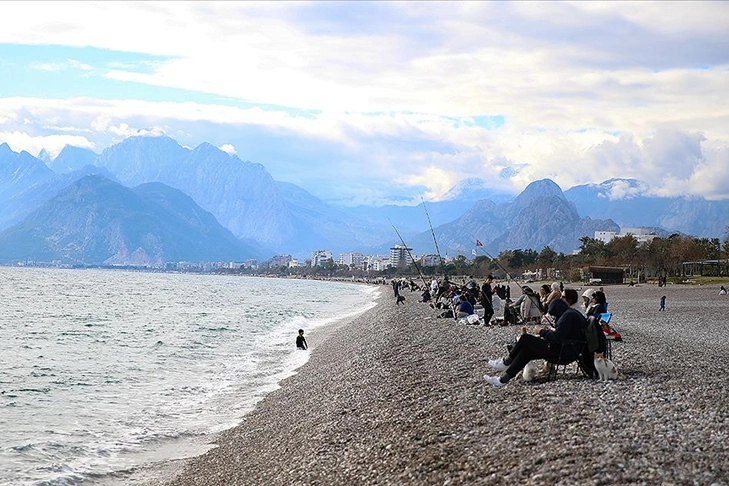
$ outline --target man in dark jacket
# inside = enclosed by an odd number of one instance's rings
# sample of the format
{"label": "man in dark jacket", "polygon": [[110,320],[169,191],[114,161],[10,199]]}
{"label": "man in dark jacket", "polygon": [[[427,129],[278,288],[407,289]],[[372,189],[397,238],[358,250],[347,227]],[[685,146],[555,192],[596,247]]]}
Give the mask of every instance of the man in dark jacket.
{"label": "man in dark jacket", "polygon": [[563,344],[573,341],[583,341],[587,322],[584,316],[578,311],[570,307],[578,301],[578,293],[573,289],[565,289],[561,298],[567,306],[550,306],[550,312],[555,310],[557,320],[554,329],[544,328],[539,331],[539,336],[528,334],[523,334],[511,350],[506,358],[489,361],[489,365],[496,370],[503,372],[501,376],[493,376],[485,375],[484,379],[489,383],[495,386],[503,386],[525,367],[529,361],[536,359],[556,360],[560,358],[567,361],[576,359],[582,347],[568,345],[562,348]]}
{"label": "man in dark jacket", "polygon": [[494,311],[492,303],[493,290],[492,287],[493,276],[489,274],[481,288],[480,293],[480,302],[484,309],[484,324],[489,326],[489,323],[494,314]]}

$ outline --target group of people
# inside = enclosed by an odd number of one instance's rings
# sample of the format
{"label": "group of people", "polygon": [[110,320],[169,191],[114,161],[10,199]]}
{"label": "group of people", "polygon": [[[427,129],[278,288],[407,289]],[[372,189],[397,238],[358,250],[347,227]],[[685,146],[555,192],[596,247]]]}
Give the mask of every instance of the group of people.
{"label": "group of people", "polygon": [[[510,350],[506,357],[489,361],[489,365],[494,369],[501,372],[501,375],[484,375],[486,382],[496,386],[503,386],[516,376],[530,360],[541,359],[551,363],[559,361],[565,362],[574,361],[583,352],[583,346],[575,343],[583,342],[588,318],[593,316],[599,319],[600,315],[607,313],[608,304],[603,290],[587,289],[582,295],[582,306],[578,304],[579,296],[575,289],[565,288],[556,296],[551,297],[552,292],[546,294],[547,288],[540,288],[543,304],[548,301],[546,315],[554,319],[554,324],[540,329],[537,335],[524,333]],[[553,285],[548,289],[559,291],[559,284]],[[526,291],[523,287],[524,295],[531,295],[529,291],[528,286]]]}
{"label": "group of people", "polygon": [[[607,313],[608,305],[604,290],[589,288],[582,293],[582,306],[578,303],[579,295],[575,289],[563,288],[560,292],[560,284],[555,283],[550,286],[544,285],[540,288],[540,302],[546,309],[547,322],[552,323],[549,319],[553,319],[554,324],[543,327],[537,334],[523,334],[505,357],[488,361],[490,366],[502,375],[484,375],[486,382],[495,386],[504,386],[522,370],[530,360],[542,359],[551,364],[560,360],[564,362],[575,361],[583,351],[583,346],[578,344],[584,340],[584,333],[587,328],[587,319],[592,316],[599,319],[601,314]],[[528,287],[523,287],[522,291],[525,299],[534,302],[533,291]],[[621,339],[618,333],[611,331],[614,335],[612,339]],[[525,318],[530,314],[524,314]]]}
{"label": "group of people", "polygon": [[576,359],[582,350],[575,346],[562,346],[571,342],[582,340],[584,331],[587,327],[586,315],[575,307],[579,299],[576,289],[565,288],[560,294],[560,298],[551,300],[547,313],[555,318],[555,323],[553,327],[545,327],[539,330],[538,335],[526,333],[522,334],[516,343],[510,350],[506,357],[488,361],[490,366],[497,371],[503,372],[499,375],[484,375],[486,382],[495,386],[504,386],[520,372],[530,360],[539,359],[551,361]]}

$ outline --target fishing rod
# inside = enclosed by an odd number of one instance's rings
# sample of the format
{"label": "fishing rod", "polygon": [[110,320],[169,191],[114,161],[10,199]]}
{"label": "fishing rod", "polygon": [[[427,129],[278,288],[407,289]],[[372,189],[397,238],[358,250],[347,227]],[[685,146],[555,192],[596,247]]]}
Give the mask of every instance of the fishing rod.
{"label": "fishing rod", "polygon": [[507,280],[507,285],[510,285],[511,282],[509,280],[513,281],[513,278],[511,278],[509,272],[500,264],[498,260],[492,257],[483,247],[483,246],[479,240],[476,240],[476,247],[481,249],[482,252],[490,259],[495,262],[500,269],[505,273]]}
{"label": "fishing rod", "polygon": [[401,235],[393,223],[388,219],[388,220],[392,226],[403,245],[420,277],[423,283],[425,288],[428,289],[430,285],[426,281],[416,262],[411,253],[409,248],[405,242]]}
{"label": "fishing rod", "polygon": [[445,278],[446,274],[445,268],[444,261],[440,253],[439,248],[429,214],[425,205],[424,199],[421,196],[421,202],[427,218],[433,239],[434,239],[435,247],[438,254],[439,259],[442,273]]}

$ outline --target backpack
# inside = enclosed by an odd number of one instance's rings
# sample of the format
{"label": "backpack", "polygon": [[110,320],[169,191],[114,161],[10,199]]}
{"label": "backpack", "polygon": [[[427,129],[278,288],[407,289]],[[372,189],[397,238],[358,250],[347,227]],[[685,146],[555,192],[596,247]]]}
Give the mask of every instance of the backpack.
{"label": "backpack", "polygon": [[587,319],[587,326],[585,331],[585,335],[587,344],[587,348],[590,353],[599,352],[605,353],[606,348],[606,338],[598,317],[594,316],[589,316]]}

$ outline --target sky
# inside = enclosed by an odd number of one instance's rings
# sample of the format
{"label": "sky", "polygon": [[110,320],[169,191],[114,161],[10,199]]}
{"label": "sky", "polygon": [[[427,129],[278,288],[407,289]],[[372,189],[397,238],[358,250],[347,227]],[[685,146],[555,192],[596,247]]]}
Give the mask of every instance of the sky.
{"label": "sky", "polygon": [[[36,155],[43,149],[55,155],[67,144],[101,151],[131,136],[165,134],[190,149],[206,141],[246,161],[261,163],[276,180],[295,183],[325,201],[348,205],[413,204],[444,199],[451,188],[463,179],[482,178],[488,191],[517,194],[533,181],[550,178],[565,190],[576,185],[602,182],[616,177],[642,180],[641,190],[660,196],[689,195],[715,199],[729,199],[729,2],[545,2],[410,1],[232,2],[74,2],[4,1],[0,3],[0,142]],[[616,183],[613,198],[629,197],[621,185]]]}

